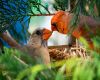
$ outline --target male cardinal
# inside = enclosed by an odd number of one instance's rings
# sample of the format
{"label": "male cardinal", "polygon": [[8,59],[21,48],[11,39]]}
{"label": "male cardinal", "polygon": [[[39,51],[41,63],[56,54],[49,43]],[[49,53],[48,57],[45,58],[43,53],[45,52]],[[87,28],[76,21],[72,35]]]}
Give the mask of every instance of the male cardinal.
{"label": "male cardinal", "polygon": [[25,52],[29,53],[33,59],[35,59],[37,63],[41,63],[46,64],[50,63],[50,59],[49,52],[47,46],[47,41],[52,32],[50,30],[46,29],[38,29],[34,31],[30,37],[30,38],[27,45],[22,49],[26,51]]}
{"label": "male cardinal", "polygon": [[[91,34],[95,34],[94,35],[98,32],[95,31],[98,30],[100,27],[100,21],[98,21],[89,16],[79,15],[79,22],[77,27],[73,30],[71,34],[73,34],[71,35],[78,39],[80,39],[80,37],[84,37],[87,41],[88,39],[89,46],[92,50],[94,48],[91,38]],[[58,11],[53,17],[51,20],[51,27],[52,31],[57,31],[63,34],[68,34],[66,33],[70,32],[72,27],[70,25],[71,21],[73,18],[74,14],[68,12],[62,11]]]}

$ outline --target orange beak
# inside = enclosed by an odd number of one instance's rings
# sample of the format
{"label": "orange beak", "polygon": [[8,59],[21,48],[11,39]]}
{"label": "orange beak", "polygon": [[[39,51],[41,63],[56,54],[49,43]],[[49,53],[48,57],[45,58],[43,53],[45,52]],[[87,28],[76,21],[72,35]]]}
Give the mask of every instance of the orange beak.
{"label": "orange beak", "polygon": [[49,30],[45,28],[44,30],[43,28],[43,32],[42,39],[44,40],[48,40],[52,34],[52,31]]}
{"label": "orange beak", "polygon": [[53,31],[57,31],[56,27],[55,26],[51,26],[51,30]]}
{"label": "orange beak", "polygon": [[57,26],[56,22],[52,22],[54,23],[51,23],[51,30],[53,31],[57,31]]}

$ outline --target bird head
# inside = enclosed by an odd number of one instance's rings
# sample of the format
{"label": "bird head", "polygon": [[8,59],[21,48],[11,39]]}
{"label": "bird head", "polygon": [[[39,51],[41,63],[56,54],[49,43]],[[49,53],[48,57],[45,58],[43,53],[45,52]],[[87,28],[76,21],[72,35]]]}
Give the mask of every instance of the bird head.
{"label": "bird head", "polygon": [[49,30],[45,28],[43,29],[42,30],[42,39],[44,40],[48,40],[52,34],[52,31]]}
{"label": "bird head", "polygon": [[43,46],[47,46],[47,41],[51,35],[53,33],[51,31],[45,28],[42,29],[38,28],[40,29],[36,29],[32,34],[30,37],[29,42],[28,40],[28,45],[35,46],[33,47],[38,47],[42,45]]}
{"label": "bird head", "polygon": [[64,11],[59,11],[52,17],[51,22],[51,30],[53,31],[57,31],[63,34],[67,34],[68,30],[68,22],[69,24],[68,19],[68,13],[67,13]]}

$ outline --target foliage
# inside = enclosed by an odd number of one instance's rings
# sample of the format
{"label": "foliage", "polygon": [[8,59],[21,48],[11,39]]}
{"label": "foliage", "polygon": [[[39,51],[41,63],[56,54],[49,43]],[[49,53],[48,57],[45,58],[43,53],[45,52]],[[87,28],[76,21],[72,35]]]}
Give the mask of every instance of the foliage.
{"label": "foliage", "polygon": [[[68,60],[64,60],[55,62],[52,63],[47,66],[43,65],[34,65],[33,61],[28,57],[30,56],[26,56],[25,60],[26,59],[27,59],[26,61],[22,59],[23,55],[25,58],[25,54],[21,53],[21,52],[14,49],[9,49],[5,48],[5,52],[6,52],[5,54],[1,54],[0,59],[0,80],[33,80],[37,79],[46,80],[99,80],[100,78],[100,64],[97,64],[100,62],[100,58],[99,54],[94,51],[91,52],[92,56],[92,58],[83,59],[81,58],[76,58],[74,57]],[[48,66],[50,67],[51,65],[51,69],[48,68]]]}
{"label": "foliage", "polygon": [[68,0],[55,0],[55,3],[53,5],[56,11],[57,10],[61,10],[66,11],[64,10],[68,9]]}
{"label": "foliage", "polygon": [[[88,16],[86,15],[91,16],[95,18],[96,18],[100,17],[99,14],[100,16],[100,5],[99,7],[100,1],[98,0],[55,0],[54,6],[55,10],[62,10],[66,11],[64,10],[69,11],[75,14],[74,15],[74,16],[72,20],[70,25],[73,25],[71,26],[76,25],[77,25],[79,21],[79,15],[84,15]],[[100,21],[100,18],[99,19]]]}
{"label": "foliage", "polygon": [[[71,13],[72,12],[76,12],[78,14],[91,15],[91,16],[95,14],[96,12],[94,8],[96,5],[98,13],[100,14],[99,10],[100,12],[100,5],[99,7],[100,1],[98,0],[83,0],[85,1],[81,0],[53,0],[56,2],[53,4],[55,9],[58,10],[65,10],[63,11],[68,10],[69,6],[70,8]],[[88,9],[88,11],[86,7],[90,8]]]}
{"label": "foliage", "polygon": [[48,7],[45,7],[45,6],[41,4],[41,0],[1,0],[0,3],[0,35],[3,31],[4,33],[7,29],[8,30],[13,38],[16,39],[17,42],[21,43],[25,42],[23,43],[26,43],[28,38],[29,38],[28,30],[31,17],[31,16],[35,16],[33,15],[37,14],[49,13],[50,14],[50,12],[49,12]]}
{"label": "foliage", "polygon": [[0,3],[0,24],[1,28],[0,26],[0,31],[1,33],[4,29],[8,28],[8,26],[14,25],[16,21],[22,21],[25,16],[29,16],[34,15],[37,13],[35,12],[43,14],[40,8],[41,7],[43,7],[49,14],[50,12],[49,13],[48,8],[41,4],[41,0],[15,0],[17,1],[11,0],[1,0]]}

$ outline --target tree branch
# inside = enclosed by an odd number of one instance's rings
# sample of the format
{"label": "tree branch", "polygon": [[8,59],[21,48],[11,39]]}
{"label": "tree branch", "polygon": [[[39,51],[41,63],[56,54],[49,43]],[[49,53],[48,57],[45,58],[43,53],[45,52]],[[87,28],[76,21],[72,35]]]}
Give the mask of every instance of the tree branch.
{"label": "tree branch", "polygon": [[8,43],[8,45],[12,47],[12,48],[16,48],[20,50],[21,49],[21,45],[16,42],[12,37],[5,32],[0,35],[0,36],[4,41]]}
{"label": "tree branch", "polygon": [[[52,14],[27,14],[26,16],[52,16],[55,15],[55,13],[52,13]],[[25,15],[24,16],[25,16]]]}

